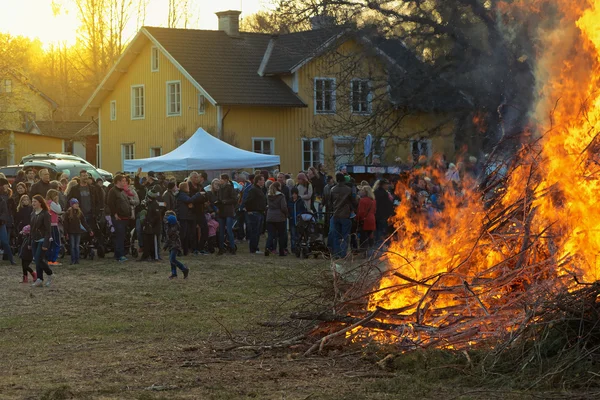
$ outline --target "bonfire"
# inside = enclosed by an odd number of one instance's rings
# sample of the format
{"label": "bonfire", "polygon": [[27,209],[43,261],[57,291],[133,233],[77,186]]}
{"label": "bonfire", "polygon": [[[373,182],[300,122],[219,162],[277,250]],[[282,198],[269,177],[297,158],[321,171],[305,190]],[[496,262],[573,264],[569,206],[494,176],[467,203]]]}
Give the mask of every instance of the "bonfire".
{"label": "bonfire", "polygon": [[413,185],[423,171],[416,172],[397,187],[397,195],[403,199],[393,219],[395,230],[384,258],[386,269],[375,283],[364,278],[360,284],[342,287],[336,282],[337,300],[331,317],[322,315],[316,318],[331,321],[327,330],[319,328],[319,339],[306,353],[322,349],[335,337],[357,342],[373,341],[396,345],[403,351],[432,347],[454,349],[470,348],[483,344],[489,347],[507,345],[528,328],[551,315],[559,319],[579,299],[585,302],[584,307],[574,306],[574,313],[584,313],[591,308],[597,311],[600,245],[600,218],[597,198],[600,194],[600,130],[600,0],[570,1],[531,0],[523,3],[515,1],[505,7],[527,7],[542,14],[543,5],[552,4],[562,16],[560,27],[540,39],[540,49],[548,50],[537,55],[536,68],[538,99],[533,109],[528,134],[520,134],[520,151],[511,158],[500,150],[491,154],[484,183],[465,181],[459,189],[434,170],[424,171],[444,187],[438,200],[442,210],[432,213],[416,211]]}

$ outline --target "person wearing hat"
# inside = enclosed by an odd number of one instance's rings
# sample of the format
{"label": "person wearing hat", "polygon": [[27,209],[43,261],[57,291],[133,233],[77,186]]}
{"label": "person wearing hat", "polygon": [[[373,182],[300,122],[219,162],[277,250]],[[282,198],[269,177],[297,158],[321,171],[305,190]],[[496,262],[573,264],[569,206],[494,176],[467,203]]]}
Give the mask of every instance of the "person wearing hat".
{"label": "person wearing hat", "polygon": [[143,242],[144,243],[142,257],[137,261],[142,261],[159,260],[159,246],[158,239],[162,230],[162,216],[160,206],[157,200],[160,196],[160,186],[156,185],[147,192],[147,195],[145,201],[146,211],[146,215],[141,225],[142,226]]}
{"label": "person wearing hat", "polygon": [[10,182],[4,178],[0,178],[0,241],[2,248],[4,251],[4,256],[10,261],[11,265],[15,265],[15,263],[10,245],[10,241],[8,228],[12,226],[12,217],[9,211],[8,203],[6,199],[11,199],[12,193],[8,187]]}
{"label": "person wearing hat", "polygon": [[71,198],[69,201],[69,208],[63,218],[63,225],[67,240],[69,240],[70,245],[71,265],[79,264],[80,254],[80,243],[82,234],[89,231],[90,237],[94,235],[93,231],[90,228],[82,211],[81,210],[79,201],[75,198]]}
{"label": "person wearing hat", "polygon": [[187,279],[189,273],[189,269],[179,261],[177,260],[177,256],[182,249],[180,234],[180,228],[177,217],[173,214],[167,216],[166,239],[164,249],[169,251],[169,259],[171,267],[171,274],[168,279],[177,279],[177,269],[179,268],[182,272],[184,276],[184,279]]}

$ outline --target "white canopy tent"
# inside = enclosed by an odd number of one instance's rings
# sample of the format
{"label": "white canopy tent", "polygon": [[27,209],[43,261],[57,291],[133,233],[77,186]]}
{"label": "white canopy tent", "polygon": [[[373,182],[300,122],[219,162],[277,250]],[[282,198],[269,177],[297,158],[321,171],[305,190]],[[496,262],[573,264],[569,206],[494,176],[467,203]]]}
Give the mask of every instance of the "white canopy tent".
{"label": "white canopy tent", "polygon": [[140,168],[145,171],[164,172],[202,170],[226,170],[244,168],[254,168],[280,165],[280,157],[276,155],[267,155],[243,150],[224,142],[213,136],[200,127],[186,142],[171,152],[161,156],[143,159],[124,160],[124,171],[134,171]]}

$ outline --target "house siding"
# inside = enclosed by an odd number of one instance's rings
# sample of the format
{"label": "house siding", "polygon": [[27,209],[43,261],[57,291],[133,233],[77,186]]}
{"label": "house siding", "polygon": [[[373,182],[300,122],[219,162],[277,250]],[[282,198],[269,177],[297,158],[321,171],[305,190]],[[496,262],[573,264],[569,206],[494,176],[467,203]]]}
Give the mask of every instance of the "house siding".
{"label": "house siding", "polygon": [[[114,172],[121,169],[121,143],[134,143],[136,158],[147,158],[151,147],[162,147],[163,155],[171,151],[177,146],[176,136],[178,131],[188,138],[199,127],[218,137],[217,109],[207,101],[205,115],[197,115],[197,89],[160,53],[159,72],[151,72],[150,63],[151,45],[149,41],[124,75],[117,83],[112,93],[103,100],[100,113],[101,117],[102,168]],[[307,104],[306,108],[224,106],[222,111],[223,121],[223,139],[240,148],[252,151],[252,138],[274,138],[274,150],[281,158],[281,171],[295,173],[302,169],[303,138],[320,138],[323,132],[314,126],[331,124],[337,118],[363,120],[365,116],[350,116],[350,107],[347,100],[341,101],[350,91],[349,85],[337,88],[344,91],[345,96],[339,95],[336,115],[314,115],[314,77],[335,77],[344,73],[326,54],[305,64],[298,72],[298,96]],[[433,151],[439,151],[452,158],[454,154],[454,124],[449,116],[441,114],[414,114],[403,119],[401,124],[391,133],[386,131],[386,136],[391,136],[395,139],[386,143],[385,158],[388,162],[399,156],[405,160],[410,153],[410,137],[418,138],[419,132],[447,121],[439,130],[444,135],[432,139]],[[362,142],[367,134],[378,135],[377,128],[386,124],[374,118],[373,129],[362,127],[357,129],[325,135],[322,158],[328,165],[332,165],[334,154],[334,144],[332,136],[342,134],[356,137],[355,155],[363,154]],[[180,80],[182,93],[181,116],[167,118],[166,103],[166,81]],[[146,115],[144,120],[131,120],[131,85],[145,84]],[[354,74],[356,78],[375,76],[385,79],[386,70],[377,57],[365,57],[360,68],[355,68]],[[347,41],[332,53],[345,56],[363,51],[362,45],[354,41]],[[113,99],[117,101],[117,121],[110,121],[110,103]],[[289,85],[293,84],[292,75],[281,78]],[[386,98],[385,94],[379,88],[376,97]]]}
{"label": "house siding", "polygon": [[[113,91],[103,100],[100,111],[102,143],[101,168],[114,172],[122,169],[121,157],[121,144],[128,143],[135,144],[135,158],[148,158],[152,147],[162,147],[164,154],[176,148],[178,144],[178,139],[187,139],[200,127],[215,135],[217,125],[216,108],[205,100],[205,114],[199,116],[197,106],[197,90],[169,60],[161,52],[159,56],[159,72],[152,72],[150,62],[152,44],[148,40],[146,45],[114,87]],[[181,81],[181,116],[167,116],[166,81]],[[131,120],[131,89],[132,85],[145,85],[145,119]],[[115,121],[110,121],[110,103],[116,99],[117,117]]]}
{"label": "house siding", "polygon": [[18,163],[23,156],[33,153],[40,153],[57,152],[59,153],[63,151],[63,140],[59,138],[45,136],[33,134],[14,132],[11,137],[13,151],[12,160],[14,163]]}

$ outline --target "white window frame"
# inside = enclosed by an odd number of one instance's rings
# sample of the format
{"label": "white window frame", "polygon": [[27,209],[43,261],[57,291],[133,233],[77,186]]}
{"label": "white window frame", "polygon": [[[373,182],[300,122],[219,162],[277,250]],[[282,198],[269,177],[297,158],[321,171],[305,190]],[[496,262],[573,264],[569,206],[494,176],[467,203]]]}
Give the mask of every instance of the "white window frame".
{"label": "white window frame", "polygon": [[[370,115],[372,112],[372,91],[371,84],[370,80],[366,79],[361,79],[357,78],[351,80],[350,87],[350,110],[353,115]],[[368,92],[366,102],[366,110],[356,111],[354,109],[354,89],[353,87],[356,82],[361,83],[366,83]]]}
{"label": "white window frame", "polygon": [[[312,162],[309,166],[315,166],[316,164],[323,163],[324,161],[324,140],[319,138],[302,138],[301,157],[301,170],[305,170],[304,166],[306,161],[304,157],[304,146],[305,142],[319,142],[320,144],[319,160],[312,160]],[[311,154],[312,156],[312,152],[311,150]]]}
{"label": "white window frame", "polygon": [[205,94],[199,93],[197,94],[198,110],[198,115],[204,115],[206,111],[206,96],[203,95]]}
{"label": "white window frame", "polygon": [[116,121],[117,119],[117,115],[116,100],[112,100],[111,102],[110,100],[109,114],[110,112],[110,121]]}
{"label": "white window frame", "polygon": [[[270,141],[271,143],[271,153],[268,155],[275,155],[275,138],[273,137],[252,137],[252,142],[251,140],[252,146],[251,151],[255,153],[255,141],[259,141],[263,142],[266,141]],[[263,152],[258,154],[267,154]],[[261,145],[261,149],[265,146]]]}
{"label": "white window frame", "polygon": [[[145,100],[145,86],[146,85],[143,84],[139,85],[131,85],[131,119],[134,120],[144,120],[145,118],[146,101]],[[142,112],[142,116],[135,116],[135,97],[134,90],[139,88],[142,88],[143,94],[142,98],[143,100]]]}
{"label": "white window frame", "polygon": [[12,83],[12,79],[5,79],[3,83],[4,83],[4,88],[3,88],[5,93],[12,93],[13,86]]}
{"label": "white window frame", "polygon": [[[122,143],[121,146],[121,157],[122,165],[121,169],[124,170],[124,161],[126,160],[135,159],[135,143]],[[126,146],[131,146],[131,158],[125,158],[126,154]]]}
{"label": "white window frame", "polygon": [[[166,112],[168,117],[177,116],[182,116],[182,103],[181,80],[174,80],[172,81],[166,81],[166,108],[167,108]],[[179,87],[178,97],[179,107],[179,112],[171,112],[171,94],[170,90],[171,86],[176,87],[177,84]],[[177,103],[177,98],[176,101]]]}
{"label": "white window frame", "polygon": [[[336,114],[336,78],[320,77],[314,77],[313,87],[314,93],[313,92],[314,112],[315,115],[331,115]],[[332,105],[332,109],[327,111],[323,110],[317,110],[317,81],[330,81],[333,83],[332,88],[332,97],[331,101]]]}
{"label": "white window frame", "polygon": [[[162,148],[161,146],[156,146],[158,147],[150,147],[150,158],[161,156],[163,155]],[[154,150],[156,149],[160,150],[160,154],[159,155],[155,155],[153,154],[153,150]]]}
{"label": "white window frame", "polygon": [[[412,150],[413,148],[413,144],[416,142],[426,142],[428,145],[428,154],[426,155],[429,159],[432,157],[433,153],[433,143],[432,139],[410,139],[409,144],[409,155],[412,156],[413,154]],[[415,163],[419,160],[414,160]]]}
{"label": "white window frame", "polygon": [[152,45],[151,50],[151,60],[150,58],[151,64],[151,72],[158,72],[159,70],[159,65],[160,53],[158,47]]}

